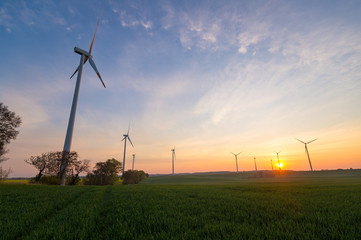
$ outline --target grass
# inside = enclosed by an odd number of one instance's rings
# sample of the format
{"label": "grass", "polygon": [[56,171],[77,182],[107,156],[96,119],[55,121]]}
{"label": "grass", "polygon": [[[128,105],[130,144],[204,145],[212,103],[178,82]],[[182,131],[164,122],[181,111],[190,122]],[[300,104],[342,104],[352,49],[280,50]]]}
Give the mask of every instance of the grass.
{"label": "grass", "polygon": [[76,186],[70,187],[11,184],[0,184],[0,239],[266,239],[361,239],[361,179],[359,175],[328,175],[315,174],[311,176],[296,175],[292,176],[278,176],[271,178],[253,178],[248,175],[226,174],[200,174],[151,177],[139,185],[119,185],[99,187],[95,186]]}

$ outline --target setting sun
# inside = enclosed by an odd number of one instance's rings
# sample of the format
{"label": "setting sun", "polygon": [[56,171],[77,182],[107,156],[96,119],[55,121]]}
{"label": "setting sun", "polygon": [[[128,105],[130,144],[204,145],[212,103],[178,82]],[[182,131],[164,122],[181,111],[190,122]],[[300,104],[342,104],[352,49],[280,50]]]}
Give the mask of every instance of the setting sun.
{"label": "setting sun", "polygon": [[285,165],[281,162],[276,164],[277,166],[277,167],[281,168]]}

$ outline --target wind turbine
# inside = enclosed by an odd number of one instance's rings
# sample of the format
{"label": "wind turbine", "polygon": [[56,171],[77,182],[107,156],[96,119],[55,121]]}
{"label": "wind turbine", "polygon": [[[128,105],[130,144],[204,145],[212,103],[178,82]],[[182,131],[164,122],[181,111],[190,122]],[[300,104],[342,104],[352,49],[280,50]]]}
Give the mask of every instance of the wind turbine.
{"label": "wind turbine", "polygon": [[234,154],[232,151],[231,154],[233,154],[235,157],[236,165],[237,173],[238,175],[238,165],[237,156],[241,153],[243,152],[239,152],[238,154]]}
{"label": "wind turbine", "polygon": [[132,170],[134,170],[134,164],[135,158],[135,154],[131,155],[133,156],[132,166]]}
{"label": "wind turbine", "polygon": [[98,76],[105,89],[105,85],[100,75],[92,58],[94,57],[91,54],[93,45],[100,19],[101,13],[100,14],[98,20],[93,38],[88,52],[84,50],[77,47],[73,48],[75,52],[81,55],[80,62],[79,66],[77,68],[70,78],[71,78],[78,72],[77,80],[76,83],[70,115],[68,125],[64,146],[63,150],[59,176],[61,179],[61,185],[65,186],[65,174],[67,166],[67,162],[71,147],[72,138],[75,118],[78,98],[81,80],[83,67],[85,63],[89,60],[90,64]]}
{"label": "wind turbine", "polygon": [[281,166],[279,160],[279,153],[282,153],[280,152],[276,152],[277,156],[278,162],[279,171],[281,171]]}
{"label": "wind turbine", "polygon": [[305,146],[305,153],[307,153],[308,158],[310,166],[311,171],[313,171],[312,165],[311,162],[308,150],[307,145],[308,144],[312,142],[317,140],[317,138],[311,141],[307,142],[307,143],[300,140],[296,138],[296,140],[297,140],[304,144]]}
{"label": "wind turbine", "polygon": [[254,157],[254,161],[256,173],[258,170],[257,169],[256,158],[257,157]]}
{"label": "wind turbine", "polygon": [[127,134],[123,134],[124,138],[121,140],[124,141],[124,149],[123,162],[123,166],[122,175],[124,175],[125,165],[125,160],[126,150],[126,146],[127,138],[128,140],[132,146],[133,147],[134,147],[130,138],[129,137],[129,127],[128,125],[128,130]]}
{"label": "wind turbine", "polygon": [[271,158],[270,162],[271,161],[272,172],[274,170],[273,167],[273,160]]}
{"label": "wind turbine", "polygon": [[172,173],[174,176],[174,162],[176,158],[175,147],[175,145],[173,149],[171,149],[172,155]]}

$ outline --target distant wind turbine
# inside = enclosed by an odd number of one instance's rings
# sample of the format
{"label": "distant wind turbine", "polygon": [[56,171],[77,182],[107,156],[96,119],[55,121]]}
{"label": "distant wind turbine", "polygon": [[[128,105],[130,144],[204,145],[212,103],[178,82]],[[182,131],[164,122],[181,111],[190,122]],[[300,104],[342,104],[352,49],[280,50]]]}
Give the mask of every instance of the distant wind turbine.
{"label": "distant wind turbine", "polygon": [[281,166],[279,160],[279,153],[282,153],[280,152],[276,152],[277,156],[278,162],[279,171],[281,171]]}
{"label": "distant wind turbine", "polygon": [[256,158],[257,157],[254,157],[254,161],[256,173],[258,170],[257,169]]}
{"label": "distant wind turbine", "polygon": [[172,173],[174,176],[174,162],[176,158],[175,147],[175,145],[173,149],[171,149],[172,155]]}
{"label": "distant wind turbine", "polygon": [[59,176],[61,179],[61,185],[65,186],[65,174],[67,166],[67,162],[71,147],[72,138],[75,118],[78,98],[81,80],[82,75],[83,65],[89,60],[90,64],[98,76],[105,89],[105,85],[100,75],[92,58],[94,57],[91,54],[93,45],[100,19],[101,13],[100,14],[98,20],[93,38],[88,52],[77,47],[73,48],[75,52],[81,55],[80,62],[79,66],[77,68],[70,78],[72,78],[78,71],[78,74],[73,99],[68,125],[64,146],[63,150]]}
{"label": "distant wind turbine", "polygon": [[238,165],[237,156],[241,153],[243,152],[239,152],[238,154],[234,154],[232,151],[231,154],[233,154],[235,157],[236,164],[236,168],[237,172],[236,172],[238,175]]}
{"label": "distant wind turbine", "polygon": [[273,160],[271,158],[270,162],[271,161],[272,172],[274,170],[273,165]]}
{"label": "distant wind turbine", "polygon": [[135,158],[135,154],[131,155],[133,156],[132,166],[132,170],[134,170],[134,164]]}
{"label": "distant wind turbine", "polygon": [[297,140],[304,144],[305,146],[305,153],[307,154],[310,166],[311,171],[313,171],[313,170],[309,154],[308,150],[307,145],[308,144],[312,142],[317,140],[317,138],[311,141],[307,142],[307,143],[300,140],[296,138],[296,140]]}
{"label": "distant wind turbine", "polygon": [[132,146],[133,147],[134,147],[130,138],[129,137],[129,128],[128,126],[128,130],[127,134],[122,135],[125,137],[121,140],[124,141],[124,147],[123,162],[123,169],[122,173],[124,176],[125,164],[126,148],[126,144],[127,140],[127,138]]}

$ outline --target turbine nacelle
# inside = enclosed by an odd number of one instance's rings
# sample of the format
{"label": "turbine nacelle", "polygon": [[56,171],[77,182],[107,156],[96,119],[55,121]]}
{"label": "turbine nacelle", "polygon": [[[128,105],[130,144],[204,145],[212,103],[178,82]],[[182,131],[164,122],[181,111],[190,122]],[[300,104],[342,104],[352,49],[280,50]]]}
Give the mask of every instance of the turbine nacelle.
{"label": "turbine nacelle", "polygon": [[74,52],[78,53],[78,54],[86,56],[88,58],[92,58],[92,57],[89,52],[86,51],[77,47],[74,47]]}

